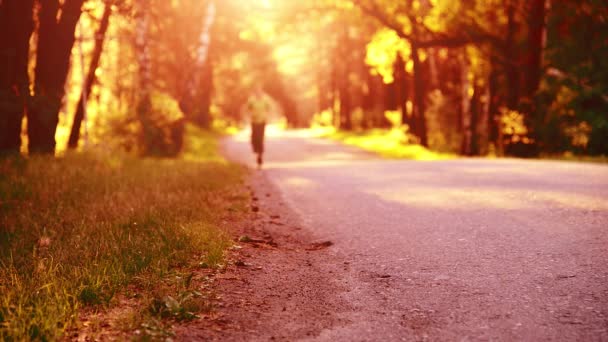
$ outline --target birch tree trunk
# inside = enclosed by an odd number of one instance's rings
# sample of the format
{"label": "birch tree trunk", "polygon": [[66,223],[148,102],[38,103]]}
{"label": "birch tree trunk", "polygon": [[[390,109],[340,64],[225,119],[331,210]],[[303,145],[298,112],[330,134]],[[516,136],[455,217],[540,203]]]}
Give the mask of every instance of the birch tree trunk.
{"label": "birch tree trunk", "polygon": [[213,89],[213,61],[211,57],[210,52],[212,45],[212,30],[216,19],[217,11],[214,1],[209,1],[207,7],[205,15],[202,22],[195,61],[192,70],[192,77],[185,81],[187,82],[180,100],[180,106],[183,112],[193,119],[195,123],[202,127],[208,128],[210,121],[210,115],[211,97]]}

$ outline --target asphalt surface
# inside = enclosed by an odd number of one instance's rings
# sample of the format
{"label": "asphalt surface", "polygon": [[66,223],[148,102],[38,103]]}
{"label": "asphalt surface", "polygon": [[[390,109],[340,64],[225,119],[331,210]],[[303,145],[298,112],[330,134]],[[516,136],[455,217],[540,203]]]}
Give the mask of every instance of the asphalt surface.
{"label": "asphalt surface", "polygon": [[[426,162],[383,160],[365,152],[329,141],[308,137],[306,131],[280,132],[270,130],[267,140],[266,165],[261,172],[279,189],[289,206],[300,216],[305,228],[321,241],[332,240],[331,255],[320,269],[344,270],[336,276],[344,290],[334,294],[349,303],[349,309],[338,313],[343,323],[321,330],[312,340],[366,341],[393,340],[608,341],[608,169],[606,165],[544,161],[468,159]],[[229,158],[254,166],[247,132],[224,142],[224,149]]]}

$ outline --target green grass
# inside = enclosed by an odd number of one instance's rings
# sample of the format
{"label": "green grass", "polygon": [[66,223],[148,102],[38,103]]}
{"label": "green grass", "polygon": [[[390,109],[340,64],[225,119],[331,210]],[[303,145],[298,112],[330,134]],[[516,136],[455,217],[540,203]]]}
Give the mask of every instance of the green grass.
{"label": "green grass", "polygon": [[581,162],[598,163],[603,164],[608,163],[608,156],[590,156],[576,155],[572,153],[567,152],[560,155],[541,155],[541,159],[564,161]]}
{"label": "green grass", "polygon": [[[228,212],[243,210],[245,197],[240,192],[242,169],[223,160],[217,153],[214,135],[189,128],[184,157],[176,159],[143,159],[117,154],[69,154],[61,158],[35,157],[24,159],[0,159],[0,340],[55,340],[64,337],[67,330],[74,326],[81,309],[112,306],[117,293],[135,282],[141,284],[137,288],[152,299],[156,287],[172,272],[194,262],[213,266],[223,263],[224,252],[232,244],[229,235],[219,227],[220,218]],[[184,314],[179,307],[173,306],[174,314]],[[178,303],[186,305],[186,300],[177,298]],[[187,298],[188,303],[193,302],[192,295]]]}
{"label": "green grass", "polygon": [[[450,153],[435,152],[417,144],[411,143],[411,139],[403,130],[398,128],[388,129],[377,129],[346,131],[341,131],[329,126],[316,126],[311,129],[313,136],[332,139],[350,145],[355,146],[374,153],[386,158],[395,159],[428,160],[441,160],[458,158],[458,155]],[[542,155],[537,159],[578,162],[599,163],[608,163],[608,156],[591,156],[577,155],[567,152],[559,155]],[[496,158],[496,155],[487,155],[486,158]]]}
{"label": "green grass", "polygon": [[328,128],[320,129],[313,129],[318,136],[335,140],[364,149],[364,150],[376,153],[385,158],[398,159],[427,160],[439,160],[456,158],[457,156],[452,154],[440,153],[432,151],[420,145],[411,143],[410,139],[404,131],[400,129],[374,129],[359,131],[338,131],[333,128]]}

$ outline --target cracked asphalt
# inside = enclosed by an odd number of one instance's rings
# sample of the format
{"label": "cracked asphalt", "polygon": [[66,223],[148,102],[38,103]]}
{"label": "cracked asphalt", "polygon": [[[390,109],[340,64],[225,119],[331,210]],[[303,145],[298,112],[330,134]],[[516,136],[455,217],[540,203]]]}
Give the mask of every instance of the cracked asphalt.
{"label": "cracked asphalt", "polygon": [[[288,205],[297,215],[306,231],[320,241],[330,240],[329,254],[317,261],[316,272],[331,272],[331,280],[340,284],[332,295],[348,305],[337,311],[338,323],[323,327],[311,336],[292,338],[324,341],[445,340],[608,341],[608,166],[596,164],[508,159],[465,159],[423,162],[381,159],[371,154],[327,140],[313,138],[305,131],[269,131],[265,168],[259,172],[277,188]],[[247,132],[224,141],[223,148],[229,158],[254,167]],[[308,321],[299,316],[299,325],[317,324]]]}

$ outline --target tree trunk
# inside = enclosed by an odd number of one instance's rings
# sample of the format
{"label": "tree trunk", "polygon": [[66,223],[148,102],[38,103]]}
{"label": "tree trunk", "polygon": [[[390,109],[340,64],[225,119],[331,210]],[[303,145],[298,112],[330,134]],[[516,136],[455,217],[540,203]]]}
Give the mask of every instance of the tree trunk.
{"label": "tree trunk", "polygon": [[429,74],[429,89],[432,91],[440,88],[439,84],[440,84],[438,76],[437,57],[437,48],[428,48]]}
{"label": "tree trunk", "polygon": [[337,128],[340,125],[339,107],[338,108],[339,100],[339,74],[338,67],[339,63],[337,58],[337,48],[334,49],[332,56],[330,76],[330,101],[332,117],[332,125]]}
{"label": "tree trunk", "polygon": [[536,142],[537,140],[534,128],[539,127],[543,121],[543,115],[538,111],[536,100],[536,94],[539,88],[542,74],[542,56],[544,48],[545,32],[546,0],[532,0],[529,4],[527,50],[525,73],[524,96],[525,102],[522,103],[521,110],[527,114],[526,119],[527,126],[531,128],[530,133]]}
{"label": "tree trunk", "polygon": [[344,22],[343,27],[340,45],[341,54],[344,59],[340,64],[339,96],[340,106],[340,129],[348,130],[352,130],[352,101],[350,91],[350,80],[349,80],[351,56],[350,41],[348,31],[348,26]]}
{"label": "tree trunk", "polygon": [[352,114],[351,98],[349,88],[348,80],[342,80],[340,89],[339,93],[340,103],[340,129],[347,130],[352,130],[352,118],[351,114]]}
{"label": "tree trunk", "polygon": [[156,153],[154,145],[157,133],[155,128],[150,119],[151,109],[151,60],[149,44],[149,20],[148,5],[145,0],[138,0],[136,3],[136,13],[137,13],[135,33],[136,37],[135,41],[136,53],[138,64],[138,79],[139,99],[138,97],[136,112],[141,125],[143,145],[145,150],[144,154]]}
{"label": "tree trunk", "polygon": [[192,109],[195,123],[203,128],[209,128],[211,121],[210,110],[213,87],[213,74],[214,68],[211,56],[212,40],[212,32],[216,18],[216,9],[214,1],[210,1],[207,5],[207,10],[203,20],[199,37],[199,42],[198,51],[195,62],[194,72],[194,76],[186,90],[192,97],[191,101],[194,105]]}
{"label": "tree trunk", "polygon": [[490,142],[494,143],[496,156],[504,156],[504,150],[502,133],[501,120],[498,107],[498,73],[496,69],[496,62],[492,60],[488,88],[488,102],[489,100],[488,109],[489,116],[488,125],[488,133]]}
{"label": "tree trunk", "polygon": [[478,126],[480,115],[479,116],[480,106],[480,98],[479,89],[473,84],[472,88],[474,92],[473,93],[473,97],[471,98],[470,115],[470,148],[469,155],[474,156],[479,154],[479,141]]}
{"label": "tree trunk", "polygon": [[464,49],[461,58],[461,108],[462,128],[463,134],[461,148],[461,154],[468,156],[472,154],[472,149],[473,133],[472,126],[471,97],[469,96],[469,92],[472,87],[468,78],[469,68],[469,64],[466,52]]}
{"label": "tree trunk", "polygon": [[513,3],[514,0],[506,0],[507,10],[507,34],[504,49],[504,55],[506,59],[507,96],[507,104],[508,108],[513,110],[517,108],[519,100],[519,75],[517,65],[517,59],[515,42],[516,28],[517,30],[515,19],[515,7]]}
{"label": "tree trunk", "polygon": [[[320,67],[316,69],[315,77],[315,81],[317,89],[317,113],[321,113],[329,107],[329,103],[328,99],[327,94],[326,84],[324,80],[323,69]],[[323,49],[320,38],[317,39],[319,57],[317,57],[320,62],[323,59],[322,54]]]}
{"label": "tree trunk", "polygon": [[401,110],[401,123],[407,125],[411,129],[414,125],[412,118],[409,114],[407,109],[408,93],[408,78],[405,69],[406,66],[402,56],[399,54],[397,54],[397,59],[395,63],[394,80],[396,86],[397,108]]}
{"label": "tree trunk", "polygon": [[374,126],[375,116],[375,107],[376,99],[378,95],[377,90],[374,84],[373,76],[368,72],[364,68],[363,73],[364,71],[363,77],[367,91],[362,93],[361,103],[361,107],[364,113],[363,118],[362,126],[361,128],[365,129],[370,128]]}
{"label": "tree trunk", "polygon": [[390,127],[390,124],[384,115],[384,99],[383,84],[381,78],[377,75],[375,76],[366,70],[366,74],[365,77],[368,89],[368,93],[364,96],[363,109],[365,110],[368,121],[368,126],[363,128]]}
{"label": "tree trunk", "polygon": [[542,73],[541,67],[542,59],[542,54],[544,46],[545,17],[546,9],[546,0],[532,0],[530,3],[530,8],[528,22],[528,42],[526,70],[525,95],[528,101],[532,101],[539,87]]}
{"label": "tree trunk", "polygon": [[198,97],[196,114],[195,121],[196,124],[203,128],[209,128],[211,123],[210,111],[212,98],[213,86],[213,62],[209,57],[201,70],[201,79],[198,86]]}
{"label": "tree trunk", "polygon": [[37,58],[35,76],[34,98],[28,110],[28,127],[29,149],[30,153],[38,153],[53,154],[55,149],[55,135],[61,103],[65,93],[64,85],[69,71],[71,51],[75,40],[74,34],[76,25],[82,12],[81,8],[84,0],[64,0],[62,7],[57,0],[40,1]]}
{"label": "tree trunk", "polygon": [[73,149],[77,148],[80,135],[81,125],[85,115],[85,100],[88,94],[90,94],[93,85],[96,79],[96,73],[102,53],[106,34],[109,26],[109,21],[112,11],[112,6],[106,3],[103,14],[101,19],[100,26],[95,36],[95,46],[93,52],[92,59],[90,63],[88,74],[85,81],[83,90],[79,100],[74,118],[68,143],[68,148]]}
{"label": "tree trunk", "polygon": [[478,142],[478,153],[481,155],[487,155],[489,151],[490,139],[490,133],[489,129],[491,126],[490,122],[491,118],[491,114],[490,110],[491,106],[491,88],[490,84],[486,82],[480,92],[484,91],[483,92],[483,96],[480,96],[480,100],[479,117],[477,128]]}
{"label": "tree trunk", "polygon": [[423,146],[428,147],[427,131],[427,127],[425,114],[426,110],[424,82],[422,76],[422,64],[419,57],[418,50],[415,44],[412,44],[412,55],[414,79],[414,113],[415,129],[414,134],[417,135],[420,140],[420,144]]}
{"label": "tree trunk", "polygon": [[7,153],[19,153],[21,142],[21,128],[24,111],[29,94],[29,78],[27,69],[29,57],[29,42],[33,29],[33,0],[6,0],[0,3],[0,138],[0,154]]}

